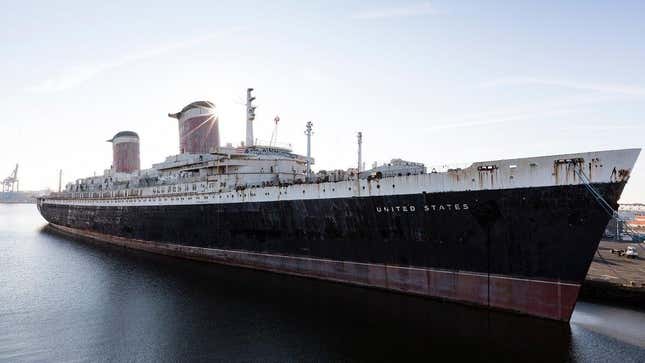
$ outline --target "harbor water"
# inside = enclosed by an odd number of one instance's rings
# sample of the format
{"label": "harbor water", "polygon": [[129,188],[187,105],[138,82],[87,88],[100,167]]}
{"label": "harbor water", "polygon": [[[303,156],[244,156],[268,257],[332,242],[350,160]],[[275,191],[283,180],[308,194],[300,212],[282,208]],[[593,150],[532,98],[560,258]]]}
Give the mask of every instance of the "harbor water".
{"label": "harbor water", "polygon": [[578,303],[570,324],[492,311],[446,302],[320,281],[184,260],[102,245],[60,235],[50,230],[33,205],[0,205],[0,361],[392,361],[441,359],[479,361],[544,361],[548,362],[597,361],[643,362],[645,358],[645,312],[585,302]]}

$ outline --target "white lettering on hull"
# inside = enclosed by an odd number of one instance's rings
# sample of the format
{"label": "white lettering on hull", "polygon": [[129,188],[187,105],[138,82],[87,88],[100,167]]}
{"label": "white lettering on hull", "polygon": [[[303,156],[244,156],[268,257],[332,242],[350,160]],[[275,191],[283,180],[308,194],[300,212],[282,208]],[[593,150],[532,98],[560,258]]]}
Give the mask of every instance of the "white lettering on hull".
{"label": "white lettering on hull", "polygon": [[[445,204],[427,204],[423,206],[423,211],[427,213],[434,212],[445,212],[467,210],[471,209],[467,203],[447,203]],[[417,210],[416,206],[412,205],[390,205],[386,206],[376,206],[377,213],[408,212],[416,212]]]}

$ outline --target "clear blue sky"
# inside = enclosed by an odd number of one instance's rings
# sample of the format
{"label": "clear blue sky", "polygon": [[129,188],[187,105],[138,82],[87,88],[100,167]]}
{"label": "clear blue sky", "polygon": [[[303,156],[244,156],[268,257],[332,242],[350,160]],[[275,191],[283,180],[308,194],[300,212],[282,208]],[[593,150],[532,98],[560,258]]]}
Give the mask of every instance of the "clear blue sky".
{"label": "clear blue sky", "polygon": [[[32,189],[56,186],[58,169],[63,168],[66,182],[110,167],[111,149],[105,140],[124,128],[137,131],[142,139],[142,163],[145,168],[178,150],[176,121],[165,116],[194,100],[209,99],[216,103],[220,113],[222,141],[236,144],[244,138],[244,110],[240,104],[246,87],[255,87],[259,104],[255,136],[269,140],[275,114],[281,117],[279,141],[293,143],[296,152],[305,152],[304,122],[314,121],[313,152],[319,168],[345,168],[355,165],[355,131],[364,132],[364,158],[368,163],[400,157],[435,165],[548,154],[644,146],[645,134],[645,1],[431,1],[214,1],[86,2],[4,2],[0,6],[0,104],[3,114],[0,124],[0,178],[9,173],[16,161],[21,163],[21,186]],[[645,202],[645,161],[640,160],[621,202]]]}

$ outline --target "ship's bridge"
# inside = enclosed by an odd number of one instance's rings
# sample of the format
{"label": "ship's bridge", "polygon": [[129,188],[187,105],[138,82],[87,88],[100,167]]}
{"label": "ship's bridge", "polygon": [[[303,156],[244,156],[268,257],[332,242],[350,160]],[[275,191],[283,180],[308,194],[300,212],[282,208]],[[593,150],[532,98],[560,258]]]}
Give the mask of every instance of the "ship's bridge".
{"label": "ship's bridge", "polygon": [[[244,149],[244,153],[247,154],[261,156],[265,156],[278,157],[297,160],[298,161],[306,162],[307,159],[306,156],[300,155],[293,153],[291,147],[268,145],[253,145]],[[310,162],[313,166],[314,162],[314,159],[310,157]]]}

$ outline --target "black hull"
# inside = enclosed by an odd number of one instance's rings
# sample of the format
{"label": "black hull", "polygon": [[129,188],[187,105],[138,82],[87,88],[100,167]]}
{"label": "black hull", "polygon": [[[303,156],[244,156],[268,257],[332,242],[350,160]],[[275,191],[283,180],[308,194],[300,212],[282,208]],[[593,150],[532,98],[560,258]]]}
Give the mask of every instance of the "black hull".
{"label": "black hull", "polygon": [[[549,282],[558,285],[556,294],[561,301],[560,284],[577,287],[569,292],[555,316],[550,313],[533,313],[527,308],[508,307],[509,309],[562,320],[568,320],[577,296],[578,287],[584,279],[609,217],[583,185],[548,187],[369,197],[218,204],[150,206],[76,206],[39,203],[39,209],[46,220],[55,225],[102,236],[110,236],[125,240],[149,241],[158,246],[163,244],[228,251],[247,252],[272,256],[288,256],[315,260],[418,269],[425,271],[448,271],[467,272],[477,276],[489,276],[485,283],[490,284],[490,275],[525,281]],[[614,207],[625,183],[608,183],[593,185]],[[490,290],[487,296],[477,299],[490,301]],[[327,278],[324,274],[312,277]],[[477,288],[481,281],[472,283]],[[280,272],[279,267],[270,269]]]}

